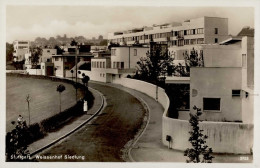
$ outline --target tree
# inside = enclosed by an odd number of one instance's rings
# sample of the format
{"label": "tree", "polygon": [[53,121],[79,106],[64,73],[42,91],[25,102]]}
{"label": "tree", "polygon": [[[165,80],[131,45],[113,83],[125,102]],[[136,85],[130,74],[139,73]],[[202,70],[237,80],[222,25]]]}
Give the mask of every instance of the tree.
{"label": "tree", "polygon": [[[29,156],[29,150],[27,149],[28,145],[27,146],[29,139],[28,141],[29,135],[28,128],[25,121],[18,121],[17,124],[14,129],[6,134],[6,161],[28,161],[31,159],[27,156]],[[17,123],[14,121],[10,122],[14,125]]]}
{"label": "tree", "polygon": [[146,55],[148,57],[142,57],[141,56],[140,61],[137,62],[138,67],[137,68],[137,73],[135,77],[139,78],[152,83],[157,83],[160,77],[164,77],[167,72],[167,71],[170,67],[172,70],[173,66],[173,59],[168,52],[168,50],[167,45],[156,44],[152,42],[151,43],[150,47],[150,51],[148,51]]}
{"label": "tree", "polygon": [[57,45],[55,45],[54,49],[58,50],[57,51],[57,55],[60,55],[65,51]]}
{"label": "tree", "polygon": [[78,44],[79,43],[74,40],[76,39],[73,39],[70,44],[72,46],[77,46]]}
{"label": "tree", "polygon": [[184,54],[183,52],[183,56],[185,60],[185,66],[182,66],[180,63],[177,67],[176,65],[176,72],[177,72],[179,76],[185,76],[189,77],[190,75],[190,68],[193,67],[202,67],[204,66],[203,53],[203,52],[198,53],[193,47],[191,51],[190,52],[190,56],[187,51]]}
{"label": "tree", "polygon": [[32,69],[37,69],[37,64],[39,63],[39,59],[42,54],[42,49],[40,47],[36,47],[34,48],[30,48],[31,58]]}
{"label": "tree", "polygon": [[84,83],[85,89],[85,99],[86,97],[86,91],[88,91],[87,85],[89,80],[90,80],[89,76],[88,76],[83,73],[82,76],[83,76],[82,81]]}
{"label": "tree", "polygon": [[108,46],[108,50],[111,50],[112,47],[117,47],[121,46],[117,43],[113,43],[111,42]]}
{"label": "tree", "polygon": [[195,114],[191,114],[190,112],[190,118],[189,122],[191,125],[192,129],[189,133],[190,135],[189,142],[191,143],[192,147],[193,148],[187,148],[184,152],[184,156],[186,156],[190,159],[186,161],[188,162],[192,162],[197,163],[201,162],[206,163],[212,163],[213,156],[211,156],[212,152],[213,152],[212,148],[208,148],[208,147],[206,144],[207,135],[204,135],[202,130],[199,128],[199,117],[202,113],[201,114],[201,109],[194,106],[193,109],[197,111],[196,112]]}
{"label": "tree", "polygon": [[105,39],[103,40],[101,40],[99,44],[101,46],[107,46],[108,41]]}
{"label": "tree", "polygon": [[57,91],[59,92],[60,104],[60,113],[61,111],[61,93],[66,89],[64,85],[61,84],[57,86]]}
{"label": "tree", "polygon": [[14,48],[12,44],[6,43],[6,62],[12,61],[13,57]]}

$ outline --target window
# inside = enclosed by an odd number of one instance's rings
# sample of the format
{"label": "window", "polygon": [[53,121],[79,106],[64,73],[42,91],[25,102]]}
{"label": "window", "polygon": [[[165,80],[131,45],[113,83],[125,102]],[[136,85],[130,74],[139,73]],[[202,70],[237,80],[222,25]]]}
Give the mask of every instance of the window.
{"label": "window", "polygon": [[189,39],[185,39],[184,41],[184,45],[189,45]]}
{"label": "window", "polygon": [[218,43],[218,38],[215,38],[215,43]]}
{"label": "window", "polygon": [[203,38],[199,38],[198,40],[197,38],[197,43],[199,44],[203,44],[204,43],[204,39]]}
{"label": "window", "polygon": [[117,68],[121,69],[120,68],[120,62],[117,62]]}
{"label": "window", "polygon": [[196,39],[191,39],[190,42],[190,44],[196,44]]}
{"label": "window", "polygon": [[240,97],[241,93],[241,90],[232,90],[232,97]]}
{"label": "window", "polygon": [[175,46],[177,45],[177,41],[175,39],[173,42],[172,40],[172,45]]}
{"label": "window", "polygon": [[113,62],[113,68],[116,68],[116,62]]}
{"label": "window", "polygon": [[246,54],[242,54],[242,67],[245,68],[247,67],[247,63]]}
{"label": "window", "polygon": [[124,62],[121,62],[121,69],[124,69]]}
{"label": "window", "polygon": [[50,50],[47,50],[48,53],[50,53]]}
{"label": "window", "polygon": [[199,28],[198,30],[197,28],[197,33],[199,34],[203,34],[204,33],[204,29],[203,28]]}
{"label": "window", "polygon": [[137,56],[137,49],[134,49],[134,56]]}
{"label": "window", "polygon": [[59,61],[59,58],[57,57],[55,57],[55,61]]}
{"label": "window", "polygon": [[215,34],[218,34],[218,28],[215,28]]}
{"label": "window", "polygon": [[112,49],[111,51],[111,55],[115,56],[116,54],[116,49]]}
{"label": "window", "polygon": [[103,62],[103,68],[107,68],[105,66],[105,62]]}
{"label": "window", "polygon": [[97,62],[97,68],[99,68],[99,62]]}
{"label": "window", "polygon": [[184,30],[184,35],[187,35],[187,30]]}
{"label": "window", "polygon": [[103,65],[101,61],[100,64],[100,68],[104,68],[103,67],[102,65]]}
{"label": "window", "polygon": [[220,100],[222,99],[218,98],[203,98],[203,109],[205,110],[220,111]]}
{"label": "window", "polygon": [[50,62],[50,59],[47,59],[47,62]]}

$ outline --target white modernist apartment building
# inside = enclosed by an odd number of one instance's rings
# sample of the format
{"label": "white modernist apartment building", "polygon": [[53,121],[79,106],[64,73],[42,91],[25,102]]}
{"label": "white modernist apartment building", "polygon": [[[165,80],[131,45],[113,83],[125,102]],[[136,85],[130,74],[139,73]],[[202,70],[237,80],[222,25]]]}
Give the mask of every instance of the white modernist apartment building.
{"label": "white modernist apartment building", "polygon": [[30,42],[28,41],[19,41],[17,40],[13,42],[14,51],[13,56],[14,57],[13,61],[15,62],[19,62],[25,60],[25,54],[28,54],[29,52]]}
{"label": "white modernist apartment building", "polygon": [[137,28],[125,31],[110,33],[108,35],[108,43],[117,43],[121,45],[131,45],[136,43],[141,44],[149,44],[151,38],[155,42],[163,44],[167,44],[170,46],[180,46],[196,44],[209,44],[218,43],[228,38],[228,18],[208,17],[202,17],[195,19],[187,20],[182,23],[174,23],[159,25],[155,25],[151,27],[147,27]]}

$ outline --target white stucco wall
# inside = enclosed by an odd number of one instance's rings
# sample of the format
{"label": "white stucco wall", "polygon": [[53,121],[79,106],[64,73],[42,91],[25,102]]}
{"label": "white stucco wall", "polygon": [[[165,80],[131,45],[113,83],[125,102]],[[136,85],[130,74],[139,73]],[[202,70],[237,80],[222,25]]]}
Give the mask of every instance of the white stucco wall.
{"label": "white stucco wall", "polygon": [[[149,49],[148,47],[113,47],[115,48],[111,48],[116,50],[114,55],[111,54],[111,68],[113,68],[113,62],[124,62],[124,68],[127,69],[132,68],[136,68],[137,64],[141,57],[146,57],[146,54]],[[134,50],[138,51],[137,52],[137,55],[134,55]],[[130,65],[129,63],[130,61]]]}
{"label": "white stucco wall", "polygon": [[[200,128],[204,130],[204,134],[208,135],[207,144],[209,147],[213,148],[213,152],[226,153],[232,153],[247,154],[252,152],[253,142],[253,125],[251,124],[236,123],[228,122],[213,122],[205,121],[200,123]],[[186,120],[182,120],[174,119],[167,117],[167,114],[169,106],[169,99],[163,89],[159,88],[158,93],[159,97],[158,98],[159,103],[164,107],[164,112],[162,118],[162,141],[163,145],[168,146],[168,142],[166,140],[166,135],[170,135],[173,139],[172,145],[172,149],[182,150],[183,151],[190,147],[190,144],[188,140],[189,136],[189,132],[191,128],[189,122]],[[115,81],[115,83],[120,84],[126,87],[142,92],[155,99],[155,86],[151,84],[142,81],[131,79],[125,78]]]}
{"label": "white stucco wall", "polygon": [[[200,129],[204,130],[203,133],[207,135],[208,139],[206,140],[206,144],[213,149],[213,152],[218,153],[227,153],[246,154],[250,154],[252,150],[253,146],[253,125],[251,124],[234,123],[228,122],[212,122],[204,121],[199,123]],[[190,143],[188,140],[190,136],[188,132],[191,130],[190,123],[186,120],[182,120],[174,119],[163,116],[163,123],[162,142],[167,147],[169,142],[166,141],[166,136],[169,135],[173,138],[172,144],[172,148],[183,151],[191,147]]]}
{"label": "white stucco wall", "polygon": [[26,70],[29,74],[30,75],[42,75],[42,70],[40,69],[26,69]]}
{"label": "white stucco wall", "polygon": [[[194,105],[202,109],[203,114],[200,119],[211,121],[242,121],[242,98],[238,97],[232,97],[232,89],[237,90],[242,89],[242,68],[207,68],[191,68],[190,86],[191,94],[193,89],[197,90],[198,93],[196,97],[190,94],[190,109],[192,109]],[[203,98],[221,98],[220,107],[220,111],[203,111]]]}

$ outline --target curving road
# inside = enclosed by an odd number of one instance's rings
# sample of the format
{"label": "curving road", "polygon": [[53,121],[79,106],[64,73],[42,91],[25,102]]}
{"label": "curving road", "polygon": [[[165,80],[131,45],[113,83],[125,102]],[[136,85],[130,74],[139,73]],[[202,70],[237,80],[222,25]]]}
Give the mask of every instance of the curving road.
{"label": "curving road", "polygon": [[123,161],[122,156],[122,150],[124,146],[129,140],[133,139],[135,134],[136,134],[142,123],[145,110],[139,101],[134,97],[128,93],[113,87],[106,85],[89,83],[89,86],[100,91],[105,96],[107,104],[104,110],[94,122],[90,124],[86,125],[78,131],[70,136],[66,139],[60,143],[47,150],[39,155],[43,157],[42,159],[38,159],[38,161],[74,161],[107,162],[117,162]]}

